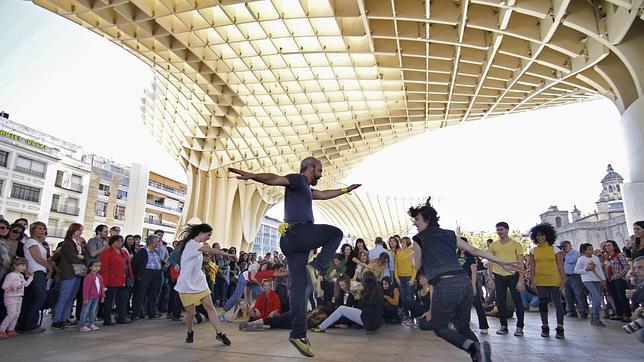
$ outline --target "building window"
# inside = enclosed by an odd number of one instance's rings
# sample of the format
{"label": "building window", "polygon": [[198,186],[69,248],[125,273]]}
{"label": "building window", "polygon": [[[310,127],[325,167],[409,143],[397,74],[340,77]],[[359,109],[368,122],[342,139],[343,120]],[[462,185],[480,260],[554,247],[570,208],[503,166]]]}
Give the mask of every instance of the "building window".
{"label": "building window", "polygon": [[1,150],[0,151],[0,166],[3,167],[7,167],[9,155],[9,152]]}
{"label": "building window", "polygon": [[53,211],[57,211],[59,207],[60,203],[60,195],[55,195],[57,194],[53,195],[52,200],[51,210]]}
{"label": "building window", "polygon": [[116,205],[114,208],[114,218],[118,220],[124,220],[125,218],[125,207],[121,205]]}
{"label": "building window", "polygon": [[100,183],[99,186],[99,191],[102,192],[103,195],[108,196],[110,195],[110,186],[105,184]]}
{"label": "building window", "polygon": [[0,196],[3,195],[4,185],[4,180],[0,179]]}
{"label": "building window", "polygon": [[60,187],[62,187],[63,183],[64,174],[63,171],[57,171],[56,179],[55,182],[55,186]]}
{"label": "building window", "polygon": [[19,156],[16,162],[15,170],[20,172],[29,174],[40,177],[44,177],[46,172],[46,165],[45,163],[33,160]]}
{"label": "building window", "polygon": [[616,188],[617,192],[621,192],[620,185],[618,185],[620,184],[616,185]]}
{"label": "building window", "polygon": [[107,213],[107,203],[102,201],[96,201],[95,208],[95,212],[96,216],[98,216],[105,217]]}
{"label": "building window", "polygon": [[111,182],[112,178],[112,172],[105,170],[101,170],[100,173],[100,179],[104,181]]}
{"label": "building window", "polygon": [[561,217],[558,217],[558,215],[555,219],[556,228],[558,228],[562,226],[562,221]]}
{"label": "building window", "polygon": [[117,199],[127,200],[128,192],[123,190],[119,190],[121,189],[117,190]]}
{"label": "building window", "polygon": [[14,183],[12,186],[11,194],[11,198],[34,202],[39,202],[40,194],[41,190],[38,188],[28,186]]}

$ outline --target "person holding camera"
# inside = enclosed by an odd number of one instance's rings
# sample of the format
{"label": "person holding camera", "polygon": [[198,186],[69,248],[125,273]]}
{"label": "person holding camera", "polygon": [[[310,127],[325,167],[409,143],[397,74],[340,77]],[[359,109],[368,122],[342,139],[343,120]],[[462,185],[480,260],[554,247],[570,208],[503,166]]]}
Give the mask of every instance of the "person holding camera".
{"label": "person holding camera", "polygon": [[634,321],[624,326],[624,330],[629,334],[635,333],[640,343],[644,343],[644,269],[644,256],[640,256],[633,261],[633,269],[638,281],[636,289],[627,291],[630,297],[638,307],[633,313]]}

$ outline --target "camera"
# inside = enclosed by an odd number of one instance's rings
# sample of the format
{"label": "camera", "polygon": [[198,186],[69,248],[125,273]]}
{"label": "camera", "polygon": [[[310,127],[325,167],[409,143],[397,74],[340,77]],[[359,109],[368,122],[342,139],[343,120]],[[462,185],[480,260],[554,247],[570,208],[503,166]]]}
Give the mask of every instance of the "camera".
{"label": "camera", "polygon": [[628,324],[623,326],[623,329],[627,332],[625,333],[631,334],[639,330],[643,327],[644,327],[644,318],[641,318],[641,317],[636,320]]}

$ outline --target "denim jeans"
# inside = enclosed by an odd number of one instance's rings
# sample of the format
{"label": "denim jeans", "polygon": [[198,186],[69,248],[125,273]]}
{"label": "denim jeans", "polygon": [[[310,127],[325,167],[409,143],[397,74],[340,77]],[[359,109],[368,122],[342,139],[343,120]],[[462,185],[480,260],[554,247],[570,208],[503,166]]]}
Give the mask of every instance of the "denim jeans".
{"label": "denim jeans", "polygon": [[414,286],[409,286],[409,281],[411,280],[411,276],[406,277],[402,276],[404,277],[399,277],[400,281],[400,287],[399,285],[400,295],[400,304],[405,312],[406,316],[408,311],[409,311],[414,300]]}
{"label": "denim jeans", "polygon": [[588,282],[583,283],[589,291],[591,296],[592,301],[591,322],[595,322],[600,321],[600,315],[602,298],[601,287],[601,283],[598,281],[592,281]]}
{"label": "denim jeans", "polygon": [[[467,351],[473,343],[478,343],[478,340],[470,328],[470,320],[472,305],[473,290],[470,279],[464,274],[440,279],[434,286],[434,290],[432,294],[432,324],[436,335],[453,345],[459,348]],[[449,327],[450,323],[454,325],[454,330]]]}
{"label": "denim jeans", "polygon": [[39,316],[39,312],[43,305],[47,294],[47,281],[45,273],[41,271],[36,271],[33,275],[32,283],[25,289],[25,293],[21,309],[21,314],[19,318],[19,325],[21,330],[26,331],[32,330],[38,328]]}
{"label": "denim jeans", "polygon": [[79,324],[81,328],[86,326],[94,324],[96,318],[96,314],[98,302],[98,299],[90,299],[87,304],[83,304],[81,311]]}
{"label": "denim jeans", "polygon": [[59,293],[57,302],[55,307],[54,312],[53,322],[64,322],[69,318],[72,306],[76,296],[79,287],[81,283],[81,277],[72,277],[72,278],[61,281]]}
{"label": "denim jeans", "polygon": [[519,274],[517,273],[508,276],[504,276],[494,273],[494,278],[496,302],[499,314],[500,323],[502,327],[507,327],[507,315],[510,314],[506,312],[507,306],[506,300],[507,296],[506,290],[509,288],[513,301],[515,304],[515,310],[517,317],[517,321],[516,328],[524,328],[524,312],[525,314],[523,303],[519,292],[516,287],[519,279]]}
{"label": "denim jeans", "polygon": [[[224,306],[224,311],[228,311],[233,308],[236,303],[240,300],[247,285],[248,285],[248,281],[244,277],[242,273],[239,278],[235,290],[233,294],[226,302]],[[250,285],[251,289],[258,295],[264,292],[260,285],[254,283]]]}
{"label": "denim jeans", "polygon": [[561,300],[561,296],[560,287],[554,286],[537,286],[537,290],[539,299],[539,310],[541,318],[542,325],[548,325],[548,305],[550,300],[554,303],[556,311],[556,318],[558,326],[563,326],[564,320],[564,310],[563,305]]}
{"label": "denim jeans", "polygon": [[[578,314],[586,315],[588,312],[588,307],[584,287],[581,280],[581,276],[578,274],[566,274],[565,291],[564,295],[566,302],[567,312],[574,314],[580,313]],[[577,306],[577,309],[575,309],[575,302]]]}
{"label": "denim jeans", "polygon": [[344,317],[361,326],[363,325],[361,317],[362,312],[360,309],[346,306],[340,306],[319,325],[319,328],[323,330],[327,329],[341,318]]}
{"label": "denim jeans", "polygon": [[[280,247],[287,259],[289,274],[288,290],[289,294],[289,301],[292,317],[292,327],[289,338],[306,338],[306,311],[307,289],[312,290],[306,268],[307,263],[320,271],[328,265],[340,244],[343,234],[341,230],[333,226],[327,225],[305,224],[295,224],[280,240]],[[308,263],[309,251],[322,247],[316,258]]]}
{"label": "denim jeans", "polygon": [[531,307],[538,308],[538,296],[534,294],[527,290],[525,290],[520,292],[521,297],[524,307]]}

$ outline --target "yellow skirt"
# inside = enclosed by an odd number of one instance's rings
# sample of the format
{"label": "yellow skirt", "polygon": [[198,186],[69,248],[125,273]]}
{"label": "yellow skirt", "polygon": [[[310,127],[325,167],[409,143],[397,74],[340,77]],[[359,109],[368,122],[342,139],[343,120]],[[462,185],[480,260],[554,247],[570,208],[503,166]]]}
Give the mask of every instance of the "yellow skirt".
{"label": "yellow skirt", "polygon": [[201,305],[202,304],[201,300],[205,297],[210,296],[210,292],[209,290],[205,290],[200,292],[194,293],[179,293],[180,299],[184,307],[192,305],[197,306]]}

